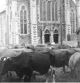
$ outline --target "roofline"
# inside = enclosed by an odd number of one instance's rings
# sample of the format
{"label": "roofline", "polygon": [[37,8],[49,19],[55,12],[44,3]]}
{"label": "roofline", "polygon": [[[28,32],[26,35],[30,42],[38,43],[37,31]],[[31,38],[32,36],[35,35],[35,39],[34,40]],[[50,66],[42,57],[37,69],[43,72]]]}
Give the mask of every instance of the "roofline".
{"label": "roofline", "polygon": [[6,10],[4,10],[0,12],[0,14],[2,14],[6,12]]}

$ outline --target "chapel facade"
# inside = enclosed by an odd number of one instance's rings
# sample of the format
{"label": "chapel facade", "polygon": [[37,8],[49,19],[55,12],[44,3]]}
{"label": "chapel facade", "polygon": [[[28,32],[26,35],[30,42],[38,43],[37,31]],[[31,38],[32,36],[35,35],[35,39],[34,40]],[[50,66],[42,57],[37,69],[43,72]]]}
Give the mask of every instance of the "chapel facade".
{"label": "chapel facade", "polygon": [[22,45],[33,44],[31,45],[44,44],[52,43],[54,42],[55,44],[59,44],[64,41],[70,41],[76,39],[73,36],[75,33],[77,27],[76,20],[76,4],[71,0],[7,0],[5,16],[6,16],[6,25],[5,30],[6,28],[5,37],[6,35],[5,45]]}

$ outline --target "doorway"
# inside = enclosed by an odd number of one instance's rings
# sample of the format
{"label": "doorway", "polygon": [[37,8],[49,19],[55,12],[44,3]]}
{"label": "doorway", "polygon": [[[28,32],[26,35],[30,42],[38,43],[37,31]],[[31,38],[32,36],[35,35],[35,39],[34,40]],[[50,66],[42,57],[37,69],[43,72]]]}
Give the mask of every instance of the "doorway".
{"label": "doorway", "polygon": [[58,39],[59,33],[58,35],[58,30],[55,30],[54,33],[53,38],[55,43],[58,43]]}
{"label": "doorway", "polygon": [[45,43],[50,43],[50,34],[49,30],[46,30],[44,36]]}
{"label": "doorway", "polygon": [[45,43],[50,43],[50,34],[45,34]]}

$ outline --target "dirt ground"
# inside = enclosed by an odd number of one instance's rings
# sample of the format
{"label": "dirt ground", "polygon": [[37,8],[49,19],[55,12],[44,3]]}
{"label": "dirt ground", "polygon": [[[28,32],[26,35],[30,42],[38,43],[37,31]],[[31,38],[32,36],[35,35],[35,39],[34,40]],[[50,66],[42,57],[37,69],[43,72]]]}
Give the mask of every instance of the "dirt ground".
{"label": "dirt ground", "polygon": [[57,68],[56,71],[56,82],[77,82],[77,79],[72,77],[70,71],[68,70],[64,73],[62,69],[63,68]]}
{"label": "dirt ground", "polygon": [[[71,77],[71,75],[70,71],[69,71],[65,73],[63,73],[62,68],[56,68],[55,71],[56,69],[56,73],[55,82],[77,82],[77,80],[76,79]],[[7,78],[6,75],[5,75],[2,80],[2,82],[22,82],[24,80],[21,80],[15,76]],[[31,81],[34,82],[45,82],[46,78],[45,75],[36,75],[36,78],[34,80],[32,77]]]}

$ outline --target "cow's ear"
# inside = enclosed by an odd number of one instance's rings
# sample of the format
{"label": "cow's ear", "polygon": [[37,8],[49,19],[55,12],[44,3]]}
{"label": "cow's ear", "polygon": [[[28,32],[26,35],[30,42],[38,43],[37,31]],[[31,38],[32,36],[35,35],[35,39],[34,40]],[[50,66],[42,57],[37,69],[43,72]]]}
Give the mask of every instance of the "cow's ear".
{"label": "cow's ear", "polygon": [[3,61],[3,57],[2,56],[1,61]]}
{"label": "cow's ear", "polygon": [[3,61],[7,60],[7,57],[3,57],[2,56],[1,61]]}

